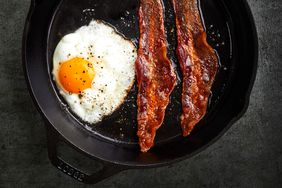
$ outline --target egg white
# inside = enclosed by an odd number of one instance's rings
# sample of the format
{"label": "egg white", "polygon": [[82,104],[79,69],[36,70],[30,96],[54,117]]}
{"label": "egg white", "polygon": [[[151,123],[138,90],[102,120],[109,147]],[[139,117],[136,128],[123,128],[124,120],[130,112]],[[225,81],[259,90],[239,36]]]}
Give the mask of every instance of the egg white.
{"label": "egg white", "polygon": [[[137,56],[137,50],[133,43],[120,35],[110,26],[100,21],[92,20],[88,26],[83,26],[76,31],[63,37],[58,44],[55,50],[53,58],[53,69],[52,74],[60,93],[68,104],[72,111],[83,120],[92,124],[101,121],[103,117],[109,115],[122,104],[134,82],[135,74],[134,64]],[[96,74],[92,82],[92,87],[85,90],[80,94],[82,95],[66,92],[62,87],[58,78],[58,72],[60,67],[60,63],[75,57],[80,57],[92,62]]]}

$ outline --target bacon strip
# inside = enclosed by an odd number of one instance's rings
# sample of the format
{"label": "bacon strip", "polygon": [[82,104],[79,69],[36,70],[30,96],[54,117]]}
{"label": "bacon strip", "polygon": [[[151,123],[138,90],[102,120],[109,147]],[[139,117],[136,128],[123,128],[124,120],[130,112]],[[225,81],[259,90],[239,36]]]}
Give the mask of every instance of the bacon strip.
{"label": "bacon strip", "polygon": [[147,151],[154,145],[154,138],[157,130],[161,125],[163,121],[165,113],[165,110],[169,102],[169,97],[176,83],[176,76],[171,63],[167,56],[167,42],[164,27],[163,5],[161,0],[140,0],[139,19],[139,24],[140,34],[138,54],[135,66],[136,66],[137,81],[139,90],[137,98],[138,112],[137,118],[138,124],[138,130],[137,134],[139,137],[139,142],[142,153]]}
{"label": "bacon strip", "polygon": [[197,0],[172,0],[176,18],[177,38],[178,42],[177,51],[178,60],[180,64],[183,78],[182,101],[182,108],[183,112],[181,118],[181,125],[183,132],[183,136],[189,135],[195,126],[204,116],[206,112],[207,104],[211,89],[218,67],[218,58],[213,48],[206,42],[206,35],[200,15]]}

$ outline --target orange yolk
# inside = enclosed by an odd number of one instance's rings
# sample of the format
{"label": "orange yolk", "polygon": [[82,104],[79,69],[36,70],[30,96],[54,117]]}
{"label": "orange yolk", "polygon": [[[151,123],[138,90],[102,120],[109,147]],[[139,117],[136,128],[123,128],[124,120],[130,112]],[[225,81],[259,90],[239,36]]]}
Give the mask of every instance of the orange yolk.
{"label": "orange yolk", "polygon": [[78,57],[76,57],[61,63],[61,64],[58,75],[59,75],[59,80],[63,88],[67,91],[73,93],[80,93],[84,90],[88,88],[91,88],[92,80],[94,79],[95,73],[92,63],[88,61]]}

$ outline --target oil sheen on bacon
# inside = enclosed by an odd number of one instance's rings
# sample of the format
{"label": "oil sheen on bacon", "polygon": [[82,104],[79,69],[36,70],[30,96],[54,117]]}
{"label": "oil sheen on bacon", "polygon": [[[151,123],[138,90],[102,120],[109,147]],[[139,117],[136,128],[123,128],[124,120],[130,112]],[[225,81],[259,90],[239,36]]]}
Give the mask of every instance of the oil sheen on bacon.
{"label": "oil sheen on bacon", "polygon": [[177,51],[177,55],[180,65],[183,77],[182,104],[181,126],[183,131],[183,135],[185,136],[189,135],[195,126],[205,115],[211,88],[218,68],[218,58],[214,50],[207,42],[206,37],[206,33],[204,29],[200,14],[197,0],[172,0],[176,19],[177,37],[178,42]]}
{"label": "oil sheen on bacon", "polygon": [[136,69],[138,88],[138,94],[137,98],[138,112],[137,118],[138,124],[138,130],[137,134],[139,138],[139,142],[142,153],[147,151],[154,145],[154,138],[157,130],[161,125],[163,121],[165,113],[165,110],[169,102],[169,97],[176,83],[176,76],[172,66],[171,62],[167,56],[167,43],[164,26],[163,3],[159,0],[140,0],[139,17],[139,24],[140,34],[138,54],[136,62]]}

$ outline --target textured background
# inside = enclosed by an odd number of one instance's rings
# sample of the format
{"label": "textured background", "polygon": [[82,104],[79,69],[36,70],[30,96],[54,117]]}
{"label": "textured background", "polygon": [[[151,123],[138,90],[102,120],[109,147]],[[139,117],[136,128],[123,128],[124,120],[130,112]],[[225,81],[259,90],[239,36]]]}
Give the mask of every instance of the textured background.
{"label": "textured background", "polygon": [[[194,157],[171,166],[146,170],[132,170],[123,172],[92,187],[277,187],[282,186],[282,125],[280,121],[282,117],[282,25],[282,0],[248,0],[254,15],[258,33],[259,43],[259,64],[257,77],[251,97],[250,104],[247,112],[226,134],[210,147]],[[24,22],[29,6],[29,0],[0,0],[0,97],[0,187],[7,187],[11,186],[24,187],[83,187],[86,186],[73,180],[60,172],[50,164],[47,155],[45,131],[42,121],[34,107],[27,90],[21,65],[21,40]]]}

